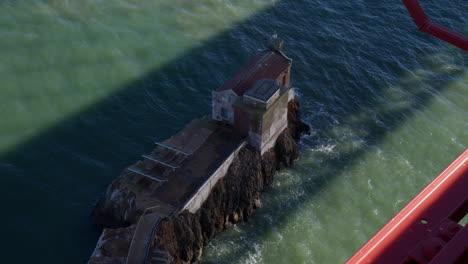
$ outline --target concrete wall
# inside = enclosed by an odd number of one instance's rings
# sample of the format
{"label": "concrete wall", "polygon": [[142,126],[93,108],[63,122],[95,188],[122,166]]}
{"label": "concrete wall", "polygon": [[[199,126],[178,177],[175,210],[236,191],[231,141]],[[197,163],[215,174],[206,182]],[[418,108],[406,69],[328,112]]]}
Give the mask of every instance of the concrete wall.
{"label": "concrete wall", "polygon": [[235,105],[233,105],[234,115],[234,130],[238,133],[243,136],[248,136],[250,127],[251,117],[251,113],[245,109]]}
{"label": "concrete wall", "polygon": [[255,107],[262,108],[266,108],[266,103],[262,101],[251,97],[246,95],[244,95],[243,98],[243,100],[245,103]]}
{"label": "concrete wall", "polygon": [[[212,93],[212,118],[215,120],[228,122],[230,124],[234,124],[234,114],[232,105],[238,96],[231,90],[227,90],[218,92],[214,91]],[[222,109],[225,109],[226,116],[224,118]]]}
{"label": "concrete wall", "polygon": [[266,106],[267,109],[271,107],[276,101],[280,96],[280,89],[278,89],[271,98],[267,101]]}
{"label": "concrete wall", "polygon": [[249,136],[248,138],[249,144],[259,150],[261,150],[262,144],[262,138],[260,134],[256,133],[251,130],[249,132]]}
{"label": "concrete wall", "polygon": [[245,140],[223,163],[210,177],[187,202],[180,211],[188,210],[192,213],[195,213],[203,204],[210,194],[212,190],[218,181],[225,176],[232,162],[242,148],[247,144]]}
{"label": "concrete wall", "polygon": [[272,134],[268,141],[264,142],[263,143],[261,150],[260,151],[262,156],[266,151],[267,151],[273,147],[274,147],[279,136],[287,127],[287,123],[285,123],[280,126],[280,128],[279,126],[273,135]]}
{"label": "concrete wall", "polygon": [[284,130],[287,126],[287,109],[288,103],[290,99],[294,98],[294,91],[292,88],[283,93],[273,105],[265,113],[262,117],[259,125],[259,129],[255,131],[251,129],[249,136],[249,143],[253,146],[260,150],[261,154],[273,147],[278,137]]}
{"label": "concrete wall", "polygon": [[262,143],[267,142],[275,133],[279,129],[285,124],[287,123],[287,113],[288,95],[286,91],[271,107],[263,116],[262,125]]}

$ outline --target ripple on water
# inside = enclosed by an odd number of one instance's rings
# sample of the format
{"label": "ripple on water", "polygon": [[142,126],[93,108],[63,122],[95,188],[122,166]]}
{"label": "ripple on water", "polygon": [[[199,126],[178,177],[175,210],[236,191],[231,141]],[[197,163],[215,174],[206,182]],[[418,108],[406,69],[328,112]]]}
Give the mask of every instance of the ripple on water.
{"label": "ripple on water", "polygon": [[[39,143],[27,143],[20,154],[11,154],[15,161],[0,161],[0,168],[8,201],[16,201],[7,218],[12,245],[21,244],[24,237],[29,237],[32,246],[27,250],[36,262],[57,260],[57,263],[85,260],[93,249],[98,235],[89,230],[89,208],[117,172],[150,148],[152,140],[163,140],[185,125],[192,118],[209,112],[211,90],[215,89],[239,66],[255,53],[270,33],[276,32],[286,39],[285,53],[294,59],[293,82],[300,95],[302,116],[312,129],[312,133],[301,140],[301,155],[294,168],[282,171],[262,197],[262,206],[248,223],[237,225],[212,241],[205,252],[205,263],[342,263],[461,149],[467,146],[466,54],[418,31],[403,6],[392,1],[257,0],[253,1],[206,0],[200,1],[98,1],[0,1],[1,58],[7,63],[0,63],[1,90],[0,95],[0,150],[16,145],[85,109],[93,108],[77,118],[78,125],[60,124],[49,137]],[[435,15],[454,27],[467,24],[461,0],[443,6],[427,3]]]}

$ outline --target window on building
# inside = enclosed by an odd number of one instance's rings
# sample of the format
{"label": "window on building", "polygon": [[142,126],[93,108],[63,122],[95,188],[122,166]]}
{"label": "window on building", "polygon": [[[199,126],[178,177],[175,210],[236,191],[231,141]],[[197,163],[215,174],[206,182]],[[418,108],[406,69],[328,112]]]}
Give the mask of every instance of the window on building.
{"label": "window on building", "polygon": [[228,119],[228,112],[226,108],[224,107],[222,107],[221,110],[221,115],[223,119]]}

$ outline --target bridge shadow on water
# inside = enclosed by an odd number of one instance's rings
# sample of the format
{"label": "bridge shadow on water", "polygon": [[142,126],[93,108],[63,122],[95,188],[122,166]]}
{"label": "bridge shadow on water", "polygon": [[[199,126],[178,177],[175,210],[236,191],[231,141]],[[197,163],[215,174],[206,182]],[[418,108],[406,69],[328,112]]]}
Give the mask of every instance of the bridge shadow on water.
{"label": "bridge shadow on water", "polygon": [[[70,263],[72,259],[80,263],[89,257],[99,234],[89,222],[89,215],[93,204],[111,181],[125,167],[139,159],[140,155],[151,150],[153,141],[165,139],[176,132],[192,119],[210,112],[210,91],[215,89],[236,69],[262,47],[268,35],[275,31],[286,40],[285,53],[294,59],[293,72],[294,86],[299,87],[304,113],[314,129],[325,131],[332,127],[329,116],[341,123],[364,108],[371,109],[381,104],[379,97],[391,83],[396,84],[399,76],[421,65],[420,58],[438,49],[441,45],[429,45],[409,50],[400,46],[402,40],[420,43],[440,44],[428,37],[416,35],[414,27],[401,6],[393,10],[387,22],[374,21],[368,14],[385,8],[385,4],[377,4],[373,7],[351,6],[345,3],[328,3],[329,9],[321,8],[316,1],[285,1],[280,2],[207,41],[197,48],[188,51],[170,63],[124,86],[117,92],[85,110],[70,117],[0,156],[0,170],[5,188],[6,202],[3,216],[8,244],[3,246],[7,255],[4,259],[12,261],[20,256],[27,262],[42,263]],[[446,85],[440,81],[439,90],[413,92],[414,104],[396,111],[375,113],[386,126],[382,127],[370,119],[361,123],[350,125],[364,127],[368,133],[366,143],[374,144],[411,117],[412,113],[424,108],[434,94],[439,93]],[[307,196],[294,204],[305,203],[341,174],[335,173],[349,165],[368,150],[364,148],[342,153],[326,161],[328,167],[334,167],[333,172],[325,172],[312,178]],[[288,212],[275,225],[284,225]],[[57,259],[57,251],[68,252],[60,255],[67,259]],[[328,115],[313,115],[321,109]],[[438,82],[441,76],[433,76],[434,82]],[[348,17],[356,17],[356,21],[350,21]],[[290,207],[291,213],[299,207]],[[392,37],[383,39],[384,33]],[[461,72],[454,72],[452,79]],[[405,58],[392,59],[393,56]]]}

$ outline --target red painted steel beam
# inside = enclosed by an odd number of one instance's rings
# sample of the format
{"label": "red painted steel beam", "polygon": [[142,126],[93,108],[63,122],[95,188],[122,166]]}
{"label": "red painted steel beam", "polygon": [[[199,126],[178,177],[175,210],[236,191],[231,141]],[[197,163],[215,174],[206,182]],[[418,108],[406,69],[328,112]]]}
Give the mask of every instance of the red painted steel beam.
{"label": "red painted steel beam", "polygon": [[[400,264],[404,263],[419,264],[434,264],[438,263],[451,264],[468,263],[468,225],[463,227],[457,223],[468,213],[468,148],[435,178],[366,243],[344,264]],[[453,262],[447,262],[450,258]]]}
{"label": "red painted steel beam", "polygon": [[468,38],[463,35],[453,31],[445,27],[431,21],[422,8],[418,0],[402,0],[408,10],[419,29],[449,43],[462,49],[468,52]]}

